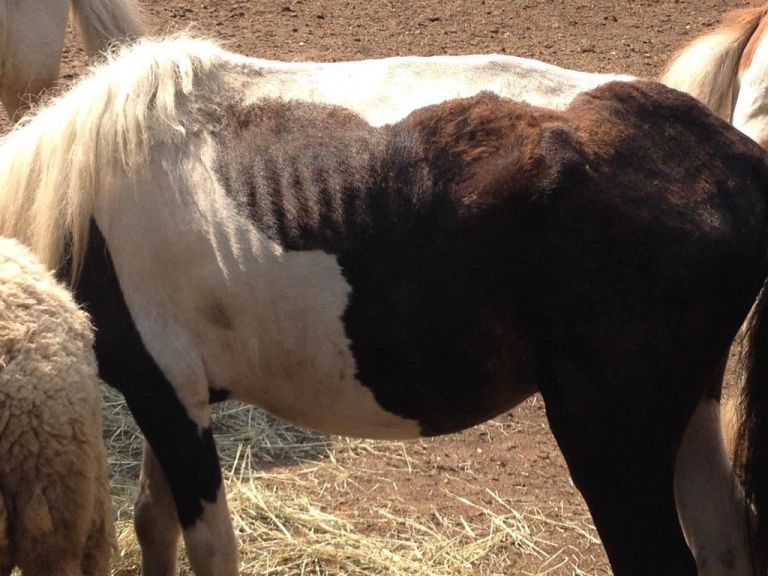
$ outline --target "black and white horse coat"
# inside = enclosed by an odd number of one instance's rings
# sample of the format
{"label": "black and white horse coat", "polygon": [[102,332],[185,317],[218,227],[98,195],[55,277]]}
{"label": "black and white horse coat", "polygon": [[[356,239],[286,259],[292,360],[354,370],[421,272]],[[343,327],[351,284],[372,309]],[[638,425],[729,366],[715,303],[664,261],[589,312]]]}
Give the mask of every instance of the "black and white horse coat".
{"label": "black and white horse coat", "polygon": [[[550,425],[595,519],[616,574],[687,574],[750,571],[753,544],[761,542],[766,503],[759,481],[767,465],[752,451],[746,494],[757,515],[755,541],[741,539],[743,508],[712,428],[727,349],[766,279],[768,165],[759,147],[682,94],[651,83],[611,83],[579,95],[564,111],[533,107],[487,94],[418,110],[397,123],[376,127],[347,108],[248,95],[260,72],[204,44],[172,41],[141,45],[104,67],[5,139],[0,154],[5,188],[0,195],[0,232],[21,237],[52,265],[71,268],[78,296],[94,317],[101,376],[122,391],[149,443],[135,518],[147,576],[174,570],[176,542],[182,529],[193,570],[199,575],[236,574],[237,555],[210,424],[210,402],[228,397],[249,401],[295,423],[330,432],[392,439],[453,432],[495,416],[539,390],[544,395]],[[766,441],[757,395],[745,447]],[[757,347],[745,390],[758,390],[763,355]],[[764,320],[760,305],[754,316],[757,346]],[[711,476],[705,487],[696,479],[705,467]]]}

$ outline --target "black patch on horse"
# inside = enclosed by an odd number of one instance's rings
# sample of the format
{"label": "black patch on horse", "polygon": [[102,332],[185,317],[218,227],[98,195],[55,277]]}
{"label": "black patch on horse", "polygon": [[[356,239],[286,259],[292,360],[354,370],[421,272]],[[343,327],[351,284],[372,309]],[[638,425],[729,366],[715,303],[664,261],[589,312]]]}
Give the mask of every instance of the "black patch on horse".
{"label": "black patch on horse", "polygon": [[[489,149],[485,156],[474,147],[472,159],[449,154],[437,159],[425,155],[432,142],[406,123],[375,129],[351,112],[331,106],[272,101],[259,103],[235,114],[219,136],[219,175],[226,191],[246,210],[256,227],[287,250],[321,250],[335,255],[352,292],[343,320],[357,366],[357,379],[372,390],[379,405],[394,413],[420,422],[424,434],[445,433],[470,426],[502,412],[533,391],[522,313],[510,306],[509,294],[497,287],[521,285],[522,271],[514,266],[509,250],[524,253],[525,244],[503,245],[493,240],[503,222],[480,207],[476,217],[464,218],[461,213],[488,202],[495,189],[489,192],[481,166],[473,174],[479,184],[457,178],[469,163],[480,164],[498,151]],[[526,160],[513,148],[508,154],[517,164]],[[471,202],[477,187],[485,196]],[[514,389],[508,385],[511,378],[520,386]],[[509,349],[518,352],[511,362]]]}
{"label": "black patch on horse", "polygon": [[89,244],[76,290],[76,296],[89,313],[96,328],[95,348],[100,378],[123,393],[134,417],[160,462],[174,497],[180,522],[183,528],[193,526],[203,512],[202,501],[215,502],[222,482],[218,458],[210,428],[201,429],[190,419],[170,383],[147,351],[135,326],[122,294],[105,241],[96,224],[92,222]]}
{"label": "black patch on horse", "polygon": [[219,403],[227,400],[231,396],[231,391],[226,389],[218,388],[209,388],[209,403],[212,404]]}

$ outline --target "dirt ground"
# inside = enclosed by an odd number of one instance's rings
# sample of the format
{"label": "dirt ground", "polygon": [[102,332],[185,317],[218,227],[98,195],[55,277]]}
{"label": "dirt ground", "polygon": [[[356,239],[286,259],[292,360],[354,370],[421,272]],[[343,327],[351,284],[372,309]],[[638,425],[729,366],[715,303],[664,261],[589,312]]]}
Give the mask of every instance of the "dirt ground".
{"label": "dirt ground", "polygon": [[[734,0],[634,0],[625,2],[576,0],[432,0],[406,2],[401,0],[279,0],[156,0],[146,2],[155,34],[188,28],[221,39],[228,48],[259,57],[293,60],[336,60],[380,57],[389,55],[497,52],[541,59],[566,67],[655,76],[673,51],[717,23],[723,12],[746,3]],[[548,429],[542,401],[535,398],[494,423],[450,437],[427,440],[409,445],[406,453],[399,448],[387,452],[346,454],[348,469],[362,472],[341,480],[328,476],[327,505],[335,511],[373,509],[382,501],[409,513],[469,516],[480,513],[460,498],[479,504],[493,504],[495,492],[521,510],[539,510],[552,520],[544,529],[547,539],[572,562],[554,561],[549,568],[553,574],[609,574],[604,554],[590,529],[575,530],[559,525],[557,518],[580,518],[588,522],[585,506],[569,480],[567,469]],[[74,79],[85,60],[75,35],[70,30],[63,61],[63,78]],[[512,560],[508,574],[544,573],[540,565],[524,557]],[[276,463],[289,471],[291,462]]]}

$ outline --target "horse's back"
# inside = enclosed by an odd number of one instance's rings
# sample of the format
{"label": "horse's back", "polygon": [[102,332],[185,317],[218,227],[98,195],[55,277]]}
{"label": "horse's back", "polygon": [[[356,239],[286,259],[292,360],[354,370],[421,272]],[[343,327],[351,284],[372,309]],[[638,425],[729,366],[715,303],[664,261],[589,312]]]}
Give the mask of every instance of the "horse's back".
{"label": "horse's back", "polygon": [[247,81],[246,95],[251,102],[263,99],[278,98],[291,99],[342,106],[359,114],[370,123],[377,126],[398,121],[413,110],[450,99],[470,97],[483,90],[493,92],[507,98],[558,109],[565,108],[577,94],[612,80],[630,80],[629,76],[590,73],[567,69],[536,60],[504,55],[477,55],[411,56],[328,63],[306,62],[291,63],[265,60],[242,60],[249,63],[242,70],[258,70],[257,78]]}

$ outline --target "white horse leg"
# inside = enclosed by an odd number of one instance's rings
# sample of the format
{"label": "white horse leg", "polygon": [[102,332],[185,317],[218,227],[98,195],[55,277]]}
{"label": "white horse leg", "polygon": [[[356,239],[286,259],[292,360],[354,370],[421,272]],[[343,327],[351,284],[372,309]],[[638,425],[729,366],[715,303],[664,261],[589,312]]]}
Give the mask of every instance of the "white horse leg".
{"label": "white horse leg", "polygon": [[[135,505],[135,525],[142,552],[143,576],[171,576],[176,574],[176,552],[181,529],[172,495],[164,474],[151,448],[146,443],[140,483],[140,492]],[[224,576],[237,575],[237,547],[232,535],[232,526],[222,484],[215,503],[203,502],[203,513],[199,520],[183,532],[191,568],[196,576],[219,575]]]}
{"label": "white horse leg", "polygon": [[3,44],[0,48],[0,60],[3,64],[0,76],[0,98],[11,119],[32,100],[29,96],[34,96],[54,83],[58,77],[60,60],[64,44],[64,36],[69,7],[67,0],[8,0],[4,21],[0,24],[4,25]]}
{"label": "white horse leg", "polygon": [[177,554],[177,546],[181,531],[173,498],[164,474],[150,446],[145,442],[140,482],[140,491],[135,503],[134,522],[137,535],[142,551],[143,576],[171,576],[176,574]]}
{"label": "white horse leg", "polygon": [[[181,526],[186,550],[193,573],[197,576],[238,576],[238,549],[230,517],[216,451],[210,428],[200,428],[196,440],[185,436],[179,444],[167,445],[162,449],[171,448],[172,452],[151,459],[144,477],[152,485],[149,490],[145,490],[146,483],[142,483],[142,493],[149,494],[155,489],[155,494],[143,502],[137,502],[137,527],[144,557],[144,576],[168,576],[174,573],[173,559],[178,533],[177,521]],[[175,514],[170,508],[171,499],[170,493],[174,495]],[[169,473],[164,475],[160,470],[160,461]],[[167,484],[158,480],[164,476]]]}
{"label": "white horse leg", "polygon": [[[151,497],[148,502],[137,502],[140,508],[146,507],[147,511],[137,509],[137,527],[146,520],[145,538],[141,539],[145,565],[144,576],[169,576],[175,572],[175,550],[180,527],[190,565],[195,576],[238,576],[238,549],[230,517],[216,449],[210,426],[210,409],[207,393],[201,402],[189,401],[189,407],[181,409],[190,419],[176,424],[185,431],[166,430],[176,436],[179,443],[167,444],[168,437],[159,439],[161,455],[147,447],[145,451],[143,491]],[[187,388],[187,399],[195,395]],[[188,427],[192,422],[196,423],[193,428]]]}
{"label": "white horse leg", "polygon": [[215,502],[203,502],[203,512],[198,522],[184,530],[184,539],[191,568],[196,576],[234,576],[238,574],[238,555],[237,544],[233,536],[233,529],[227,503],[224,485],[222,483]]}
{"label": "white horse leg", "polygon": [[680,520],[686,540],[696,560],[699,576],[747,576],[752,574],[744,532],[742,492],[734,476],[724,448],[720,426],[720,403],[714,399],[705,398],[698,405],[690,420],[677,456],[674,479],[676,503]]}

